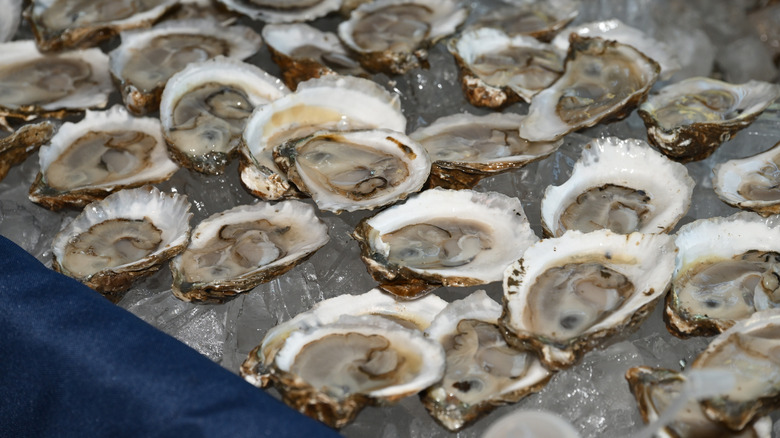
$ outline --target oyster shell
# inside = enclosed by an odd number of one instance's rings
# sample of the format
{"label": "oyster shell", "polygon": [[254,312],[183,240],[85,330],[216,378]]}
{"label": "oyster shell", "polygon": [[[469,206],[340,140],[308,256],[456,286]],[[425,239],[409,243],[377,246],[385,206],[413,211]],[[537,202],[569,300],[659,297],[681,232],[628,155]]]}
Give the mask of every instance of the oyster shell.
{"label": "oyster shell", "polygon": [[281,68],[283,81],[290,89],[295,90],[299,82],[329,74],[361,76],[369,75],[351,56],[344,47],[336,34],[329,32],[325,32],[303,23],[293,24],[274,24],[263,26],[262,35],[270,51],[272,59]]}
{"label": "oyster shell", "polygon": [[[667,408],[673,404],[686,380],[685,375],[668,369],[644,367],[629,368],[625,376],[629,383],[630,388],[636,399],[643,419],[647,423],[651,423],[657,420]],[[709,437],[734,438],[771,438],[772,421],[770,417],[764,417],[759,420],[751,427],[739,432],[732,431],[720,424],[711,420],[705,416],[697,400],[691,399],[686,404],[679,414],[656,435],[659,438],[686,438]]]}
{"label": "oyster shell", "polygon": [[222,302],[242,292],[247,291],[284,273],[303,261],[329,241],[327,226],[315,215],[313,207],[305,203],[290,200],[273,205],[266,203],[238,206],[205,219],[192,232],[193,237],[185,250],[171,261],[170,266],[173,277],[172,291],[175,296],[185,301]]}
{"label": "oyster shell", "polygon": [[438,343],[424,337],[419,330],[406,328],[381,316],[366,315],[358,317],[343,317],[336,323],[291,333],[275,357],[271,371],[273,381],[286,403],[301,412],[336,428],[342,427],[352,420],[366,404],[388,404],[417,393],[440,379],[444,369],[444,351]]}
{"label": "oyster shell", "polygon": [[643,140],[631,139],[622,140],[614,137],[593,140],[584,147],[581,157],[575,165],[571,177],[560,186],[549,186],[545,191],[541,204],[542,225],[546,236],[561,236],[566,230],[575,229],[585,232],[605,228],[618,233],[629,233],[635,231],[646,233],[660,233],[670,231],[687,211],[690,205],[694,184],[685,167],[668,159],[651,148]]}
{"label": "oyster shell", "polygon": [[40,50],[46,52],[77,48],[92,47],[125,30],[150,26],[178,2],[174,0],[104,0],[98,1],[68,0],[33,0],[25,13],[30,24],[38,46]]}
{"label": "oyster shell", "polygon": [[192,215],[189,211],[190,205],[185,196],[176,194],[166,194],[153,187],[149,186],[135,189],[122,190],[87,206],[74,220],[63,227],[52,242],[53,269],[74,278],[103,294],[112,301],[118,302],[134,281],[158,270],[164,262],[184,249],[190,232],[189,220]]}
{"label": "oyster shell", "polygon": [[776,355],[780,344],[780,308],[756,313],[748,319],[739,322],[713,340],[704,352],[699,355],[692,364],[692,369],[724,368],[733,372],[737,383],[728,393],[702,401],[702,407],[708,418],[721,423],[733,431],[740,431],[760,417],[768,414],[780,406],[780,358]]}
{"label": "oyster shell", "polygon": [[490,8],[490,11],[480,17],[471,26],[475,28],[497,28],[512,36],[519,35],[526,35],[542,41],[549,41],[563,28],[578,16],[581,4],[579,0],[512,0],[500,6]]}
{"label": "oyster shell", "polygon": [[560,147],[562,140],[550,142],[529,142],[519,137],[517,128],[524,122],[525,116],[511,113],[494,113],[482,116],[463,113],[443,117],[436,120],[428,126],[417,129],[409,137],[422,144],[433,162],[428,185],[455,189],[472,188],[483,178],[523,166],[531,162],[545,158]]}
{"label": "oyster shell", "polygon": [[438,314],[426,332],[427,337],[442,343],[446,356],[446,366],[442,380],[428,388],[421,395],[421,400],[430,414],[449,431],[457,431],[501,405],[517,402],[529,394],[540,390],[552,378],[552,373],[544,368],[534,352],[515,350],[507,345],[498,326],[498,319],[501,314],[501,306],[481,290],[450,304]]}
{"label": "oyster shell", "polygon": [[407,327],[422,331],[428,328],[437,314],[448,304],[436,295],[429,295],[413,301],[400,301],[376,288],[362,294],[355,295],[345,294],[318,302],[309,310],[299,314],[293,318],[270,329],[265,335],[260,345],[254,348],[242,365],[240,371],[243,378],[259,388],[269,385],[270,369],[276,354],[292,333],[334,323],[343,315],[359,316],[364,315],[375,315],[384,317]]}
{"label": "oyster shell", "polygon": [[111,193],[122,188],[130,188],[163,181],[171,177],[179,167],[168,158],[158,119],[152,118],[134,118],[119,104],[106,111],[100,112],[88,111],[84,119],[77,123],[64,123],[48,144],[41,148],[39,154],[40,170],[30,189],[29,199],[51,209],[58,209],[66,206],[80,208],[91,202],[104,198]]}
{"label": "oyster shell", "polygon": [[426,151],[421,145],[402,133],[384,129],[348,131],[319,131],[300,139],[292,140],[274,149],[275,162],[286,174],[289,180],[302,192],[311,196],[319,209],[336,212],[372,209],[392,203],[420,190],[427,179],[431,168],[431,162]]}
{"label": "oyster shell", "polygon": [[780,184],[780,141],[767,151],[746,158],[730,160],[716,165],[713,169],[713,188],[720,199],[729,205],[739,208],[754,211],[764,216],[780,213],[780,192],[778,188]]}
{"label": "oyster shell", "polygon": [[499,29],[482,28],[462,33],[459,37],[451,39],[448,44],[448,49],[454,56],[460,68],[462,87],[467,98],[472,105],[493,108],[500,108],[520,100],[529,101],[535,94],[549,86],[563,74],[565,50],[560,51],[529,36],[520,35],[511,37]]}
{"label": "oyster shell", "polygon": [[425,50],[428,45],[455,32],[456,28],[465,21],[469,11],[458,0],[377,0],[361,5],[351,12],[349,20],[342,22],[338,28],[338,34],[344,44],[356,53],[361,64],[365,69],[373,73],[403,74],[414,68],[425,64],[427,56]]}
{"label": "oyster shell", "polygon": [[607,230],[588,232],[568,231],[560,237],[545,239],[529,247],[518,261],[507,268],[504,277],[504,312],[500,320],[507,342],[517,348],[536,350],[547,368],[557,370],[569,367],[581,359],[586,352],[609,343],[614,336],[632,331],[648,317],[669,286],[674,268],[675,249],[673,239],[666,234],[617,234]]}
{"label": "oyster shell", "polygon": [[247,122],[242,138],[240,171],[242,183],[251,193],[265,200],[276,200],[285,197],[295,197],[299,195],[274,162],[273,149],[289,140],[304,137],[320,130],[346,130],[382,128],[405,133],[406,119],[401,111],[399,98],[372,81],[354,77],[330,75],[301,83],[296,91],[267,105],[257,108]]}
{"label": "oyster shell", "polygon": [[247,16],[254,20],[258,20],[268,23],[282,23],[310,21],[328,14],[339,9],[341,5],[341,0],[221,0],[217,1],[230,10],[238,12]]}
{"label": "oyster shell", "polygon": [[670,332],[681,337],[717,334],[726,330],[740,320],[747,318],[757,311],[780,306],[780,229],[775,220],[762,218],[752,213],[739,213],[725,218],[700,219],[682,227],[676,235],[675,242],[679,249],[671,292],[667,295],[665,317]]}
{"label": "oyster shell", "polygon": [[31,120],[37,117],[52,117],[61,118],[70,113],[77,113],[89,108],[103,108],[107,104],[109,95],[113,90],[108,70],[108,57],[98,49],[77,50],[58,54],[40,54],[32,40],[23,40],[0,44],[0,51],[3,55],[3,61],[0,67],[0,127],[6,125],[5,118],[17,118],[25,120]]}
{"label": "oyster shell", "polygon": [[521,256],[527,247],[539,239],[531,229],[518,199],[494,192],[480,193],[469,190],[448,190],[436,188],[409,197],[405,203],[393,206],[361,221],[353,235],[361,246],[361,258],[367,266],[369,272],[380,284],[379,288],[405,299],[416,298],[440,286],[457,287],[484,284],[500,280],[506,267]]}
{"label": "oyster shell", "polygon": [[651,95],[639,108],[638,112],[647,127],[649,142],[669,157],[685,162],[703,159],[710,155],[718,146],[732,137],[740,130],[748,126],[776,99],[780,96],[780,86],[766,82],[754,81],[736,85],[703,77],[694,77],[667,86],[661,89],[658,94]]}
{"label": "oyster shell", "polygon": [[43,144],[47,143],[54,134],[59,126],[57,122],[47,120],[38,123],[28,124],[21,127],[8,136],[0,139],[0,182],[6,176],[11,167],[24,161],[27,157],[40,148]]}
{"label": "oyster shell", "polygon": [[3,8],[5,12],[0,18],[0,42],[10,41],[15,35],[20,23],[22,7],[22,0],[7,0],[2,3]]}
{"label": "oyster shell", "polygon": [[578,129],[592,126],[600,122],[624,118],[643,100],[658,77],[660,69],[657,63],[632,47],[613,41],[606,41],[600,38],[587,38],[572,33],[563,74],[553,85],[541,91],[532,98],[526,122],[520,128],[520,136],[530,141],[552,141]]}
{"label": "oyster shell", "polygon": [[110,72],[119,87],[125,106],[136,115],[141,115],[158,110],[162,92],[169,78],[192,62],[202,61],[222,55],[240,59],[247,58],[259,50],[262,42],[261,37],[250,28],[243,26],[222,26],[213,19],[167,21],[150,29],[125,31],[120,34],[122,41],[121,45],[110,52]]}
{"label": "oyster shell", "polygon": [[207,174],[221,174],[231,159],[238,154],[237,149],[247,120],[255,108],[268,103],[290,93],[281,81],[255,66],[236,59],[219,56],[209,60],[190,64],[169,78],[162,94],[160,105],[160,115],[163,131],[171,156],[183,166]]}

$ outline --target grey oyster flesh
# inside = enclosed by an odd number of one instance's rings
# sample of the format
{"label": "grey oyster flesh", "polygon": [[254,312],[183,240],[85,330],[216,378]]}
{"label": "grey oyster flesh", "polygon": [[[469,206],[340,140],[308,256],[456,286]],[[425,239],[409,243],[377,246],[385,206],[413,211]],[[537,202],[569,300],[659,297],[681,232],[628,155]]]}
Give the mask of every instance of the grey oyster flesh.
{"label": "grey oyster flesh", "polygon": [[557,147],[557,143],[547,142],[529,142],[519,136],[517,129],[500,129],[484,124],[475,123],[463,126],[456,126],[440,134],[424,138],[421,142],[430,155],[432,161],[455,162],[482,162],[489,160],[522,155],[535,156],[547,155]]}
{"label": "grey oyster flesh", "polygon": [[478,254],[494,246],[491,238],[492,232],[486,223],[455,218],[435,218],[425,223],[408,225],[390,233],[384,234],[381,239],[390,249],[387,259],[388,263],[416,269],[436,269],[461,266],[471,263]]}
{"label": "grey oyster flesh", "polygon": [[[512,5],[512,6],[500,8],[479,19],[478,25],[482,27],[498,28],[511,35],[531,35],[537,33],[544,33],[557,25],[561,20],[549,11],[545,11],[540,8],[522,8]],[[543,1],[536,4],[544,5]]]}
{"label": "grey oyster flesh", "polygon": [[[303,191],[307,191],[306,186],[316,186],[349,199],[358,200],[370,199],[383,194],[386,189],[397,186],[409,178],[410,170],[405,162],[398,156],[383,152],[377,149],[350,142],[335,134],[330,136],[323,136],[308,142],[296,150],[294,144],[289,148],[282,147],[281,155],[294,155],[298,174],[307,175],[312,182],[304,183],[294,175],[290,175],[291,180]],[[284,167],[284,163],[279,162],[280,166]]]}
{"label": "grey oyster flesh", "polygon": [[766,160],[763,166],[754,172],[744,175],[737,189],[737,193],[745,199],[755,201],[778,201],[780,198],[780,153],[767,160]]}
{"label": "grey oyster flesh", "polygon": [[430,21],[433,11],[422,5],[406,4],[392,5],[370,12],[355,25],[352,36],[356,45],[366,52],[378,52],[389,51],[401,53],[410,53],[416,50],[426,39],[431,29]]}
{"label": "grey oyster flesh", "polygon": [[473,62],[469,64],[469,69],[486,83],[494,87],[517,86],[522,89],[539,90],[546,88],[559,78],[564,71],[563,58],[553,50],[545,50],[528,47],[511,46],[499,52],[490,52],[477,56]]}
{"label": "grey oyster flesh", "polygon": [[259,267],[267,265],[287,255],[288,250],[286,242],[301,240],[288,235],[291,229],[289,226],[280,226],[263,219],[257,221],[231,224],[223,226],[215,236],[202,246],[196,249],[188,248],[181,255],[182,259],[181,268],[185,281],[192,283],[230,280],[253,271]]}
{"label": "grey oyster flesh", "polygon": [[45,57],[0,68],[0,106],[16,109],[34,105],[38,106],[54,102],[76,93],[86,85],[92,82],[92,69],[89,63],[78,59],[58,57]]}
{"label": "grey oyster flesh", "polygon": [[553,342],[567,344],[607,317],[619,308],[634,292],[634,286],[630,279],[618,272],[599,263],[570,263],[560,267],[550,268],[537,278],[529,291],[527,311],[523,314],[525,325],[534,333]]}
{"label": "grey oyster flesh", "polygon": [[365,71],[358,62],[351,58],[346,54],[327,51],[316,45],[303,44],[295,49],[287,55],[293,59],[310,59],[328,68],[341,75],[351,75],[355,76],[366,75]]}
{"label": "grey oyster flesh", "polygon": [[422,357],[416,352],[405,352],[403,345],[376,334],[350,333],[337,333],[327,335],[304,346],[296,356],[290,370],[292,374],[296,375],[313,387],[336,399],[343,400],[354,394],[362,394],[407,382],[409,376],[418,375],[424,366]]}
{"label": "grey oyster flesh", "polygon": [[163,87],[171,76],[193,62],[204,61],[219,55],[229,55],[228,41],[211,36],[183,33],[185,34],[169,34],[158,36],[152,40],[140,50],[135,51],[129,58],[123,67],[121,73],[124,82],[132,84],[137,88],[145,92],[150,92],[159,87]]}
{"label": "grey oyster flesh", "polygon": [[63,154],[50,164],[45,174],[46,183],[55,190],[67,191],[79,188],[103,185],[124,179],[156,164],[150,161],[150,156],[157,143],[156,139],[147,133],[136,131],[114,131],[112,132],[88,132],[75,141]]}
{"label": "grey oyster flesh", "polygon": [[173,111],[173,125],[165,135],[186,155],[192,157],[204,156],[208,154],[229,155],[239,144],[246,120],[251,114],[254,108],[245,92],[241,89],[218,83],[206,83],[186,93],[176,104]]}
{"label": "grey oyster flesh", "polygon": [[160,4],[160,0],[104,0],[100,1],[90,0],[61,0],[52,2],[51,6],[45,8],[41,14],[35,18],[38,23],[39,30],[43,30],[47,33],[55,34],[68,29],[82,27],[87,27],[97,24],[108,23],[125,19],[139,13],[153,9]]}
{"label": "grey oyster flesh", "polygon": [[153,225],[147,217],[141,220],[123,219],[111,219],[95,224],[87,230],[71,239],[65,246],[64,256],[61,262],[62,267],[73,276],[79,278],[86,278],[100,271],[135,262],[144,258],[156,251],[162,242],[162,231]]}
{"label": "grey oyster flesh", "polygon": [[757,311],[775,307],[780,304],[780,254],[775,252],[755,251],[748,251],[729,260],[707,261],[687,269],[674,283],[675,293],[675,305],[677,312],[693,320],[703,319],[714,320],[722,320],[724,327],[732,325],[735,320],[744,319]]}
{"label": "grey oyster flesh", "polygon": [[564,210],[559,219],[558,230],[559,235],[570,229],[588,232],[604,228],[620,234],[627,234],[639,230],[654,214],[650,196],[644,191],[611,184],[606,184],[603,186],[591,188],[578,196],[575,201]]}
{"label": "grey oyster flesh", "polygon": [[694,94],[683,95],[660,108],[653,110],[654,116],[663,130],[670,131],[680,126],[697,123],[718,122],[735,118],[742,112],[738,107],[737,96],[727,90],[717,89],[701,90]]}

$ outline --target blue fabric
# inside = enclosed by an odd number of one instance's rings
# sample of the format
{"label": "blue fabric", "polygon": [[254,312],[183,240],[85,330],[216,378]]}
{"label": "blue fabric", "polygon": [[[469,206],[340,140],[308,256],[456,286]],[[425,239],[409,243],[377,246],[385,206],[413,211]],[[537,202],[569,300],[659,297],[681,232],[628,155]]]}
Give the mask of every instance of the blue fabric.
{"label": "blue fabric", "polygon": [[0,436],[5,437],[269,437],[339,437],[338,433],[314,420],[300,414],[174,339],[154,328],[76,281],[50,270],[13,243],[0,236]]}

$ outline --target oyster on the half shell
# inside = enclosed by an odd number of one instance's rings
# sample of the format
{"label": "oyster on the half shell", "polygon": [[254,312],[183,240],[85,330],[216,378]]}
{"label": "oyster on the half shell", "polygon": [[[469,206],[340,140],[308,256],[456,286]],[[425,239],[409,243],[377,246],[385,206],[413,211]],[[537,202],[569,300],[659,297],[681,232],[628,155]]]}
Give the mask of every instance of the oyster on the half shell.
{"label": "oyster on the half shell", "polygon": [[542,41],[549,41],[563,28],[578,16],[581,4],[580,0],[512,0],[496,7],[491,7],[489,12],[477,18],[471,27],[478,28],[497,28],[512,36],[519,35],[526,35]]}
{"label": "oyster on the half shell", "polygon": [[57,130],[59,123],[49,120],[45,120],[41,122],[24,125],[6,137],[0,138],[0,182],[6,176],[11,167],[22,162],[30,155],[50,140]]}
{"label": "oyster on the half shell", "polygon": [[731,160],[716,165],[713,169],[712,185],[716,193],[721,200],[732,206],[747,210],[754,211],[764,216],[780,213],[780,141],[768,150],[749,157]]}

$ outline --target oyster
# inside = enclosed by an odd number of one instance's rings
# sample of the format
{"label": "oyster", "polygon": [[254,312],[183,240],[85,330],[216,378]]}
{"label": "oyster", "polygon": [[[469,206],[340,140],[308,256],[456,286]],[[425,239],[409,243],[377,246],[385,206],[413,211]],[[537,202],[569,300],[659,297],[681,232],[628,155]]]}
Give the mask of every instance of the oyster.
{"label": "oyster", "polygon": [[754,211],[764,216],[780,213],[780,160],[780,141],[767,151],[746,158],[730,160],[716,165],[713,169],[714,176],[712,180],[713,188],[720,199],[730,205],[739,208]]}
{"label": "oyster", "polygon": [[345,294],[318,302],[308,311],[299,314],[292,319],[270,329],[264,337],[261,344],[254,348],[242,365],[240,371],[245,380],[260,388],[269,385],[270,367],[277,353],[292,333],[334,323],[343,315],[359,316],[364,315],[378,315],[410,328],[414,328],[422,331],[428,328],[437,314],[448,304],[434,294],[412,301],[399,301],[391,295],[384,293],[378,289],[373,289],[365,293],[356,295]]}
{"label": "oyster", "polygon": [[88,111],[84,119],[77,123],[66,122],[51,139],[49,144],[42,147],[39,154],[40,170],[30,189],[29,199],[51,209],[58,209],[66,206],[80,208],[91,202],[101,199],[120,188],[130,188],[167,180],[179,167],[168,158],[158,119],[149,118],[134,118],[119,104],[107,111],[97,112]]}
{"label": "oyster", "polygon": [[77,50],[63,53],[46,55],[39,53],[33,40],[23,40],[0,44],[0,51],[3,55],[3,62],[0,68],[0,127],[6,125],[5,118],[15,118],[30,120],[40,116],[61,118],[70,113],[80,112],[88,108],[104,108],[108,101],[108,96],[113,89],[108,71],[108,57],[98,49]]}
{"label": "oyster", "polygon": [[520,100],[529,101],[535,94],[549,86],[559,78],[563,72],[563,67],[565,50],[560,51],[531,37],[522,35],[511,37],[501,30],[489,28],[482,28],[462,33],[459,37],[449,40],[448,50],[453,54],[460,68],[461,85],[468,100],[473,105],[494,108],[500,108]]}
{"label": "oyster", "polygon": [[301,412],[336,428],[342,427],[352,420],[366,404],[389,404],[416,393],[441,379],[444,368],[444,351],[436,341],[425,338],[419,330],[406,328],[381,316],[366,315],[358,317],[343,317],[334,323],[291,333],[276,355],[271,369],[272,379],[286,403]]}
{"label": "oyster", "polygon": [[11,40],[15,35],[21,19],[22,4],[22,0],[7,0],[1,3],[5,12],[0,18],[0,43]]}
{"label": "oyster", "polygon": [[329,75],[301,83],[296,91],[269,104],[256,109],[247,122],[242,138],[240,171],[242,183],[253,194],[265,200],[275,200],[299,195],[274,162],[273,149],[289,140],[307,136],[319,130],[346,130],[382,128],[405,133],[406,119],[402,113],[398,96],[390,93],[376,83],[362,78]]}
{"label": "oyster", "polygon": [[457,287],[484,284],[500,280],[506,267],[521,256],[527,247],[539,239],[531,229],[518,199],[494,192],[480,193],[469,190],[448,190],[436,188],[424,191],[407,199],[405,203],[393,206],[361,221],[353,235],[361,246],[361,258],[366,264],[370,274],[380,283],[380,288],[401,298],[410,299],[420,296],[440,286]]}
{"label": "oyster", "polygon": [[552,373],[543,367],[534,352],[515,350],[507,345],[498,326],[498,319],[501,314],[501,306],[480,290],[461,300],[454,301],[441,311],[426,332],[427,337],[442,343],[446,356],[446,366],[442,380],[425,390],[421,395],[421,400],[429,412],[438,422],[451,431],[457,431],[501,405],[516,402],[531,393],[539,391],[552,378]]}
{"label": "oyster", "polygon": [[403,74],[411,69],[425,64],[427,56],[425,50],[428,45],[455,32],[456,28],[463,23],[469,12],[458,0],[376,0],[362,5],[351,12],[349,20],[341,23],[338,28],[338,34],[344,44],[356,53],[362,66],[373,73]]}
{"label": "oyster", "polygon": [[691,201],[694,183],[683,165],[673,162],[652,149],[644,141],[635,139],[622,140],[614,137],[593,140],[584,147],[581,157],[575,165],[570,178],[561,186],[549,186],[545,191],[541,204],[542,225],[546,236],[560,236],[567,230],[574,229],[585,232],[605,228],[615,232],[627,234],[634,231],[645,233],[660,233],[669,231],[686,213]]}
{"label": "oyster", "polygon": [[517,348],[536,350],[547,368],[556,370],[566,368],[579,361],[586,352],[606,344],[616,335],[631,332],[648,317],[669,286],[674,268],[675,249],[673,239],[666,234],[616,234],[606,229],[587,233],[568,231],[560,237],[545,239],[529,247],[519,260],[506,269],[504,277],[504,312],[500,320],[507,342]]}
{"label": "oyster", "polygon": [[339,9],[341,5],[341,0],[221,0],[217,1],[230,10],[243,14],[255,20],[259,20],[268,23],[282,23],[310,21],[328,14]]}
{"label": "oyster", "polygon": [[640,106],[638,112],[647,127],[648,140],[662,152],[667,155],[682,162],[704,159],[717,149],[719,145],[732,137],[740,130],[748,126],[776,99],[780,96],[780,86],[766,82],[752,81],[737,85],[702,77],[694,77],[666,86]]}
{"label": "oyster", "polygon": [[780,344],[780,308],[756,313],[748,319],[739,322],[713,340],[704,352],[699,355],[692,364],[692,369],[726,368],[734,374],[736,381],[734,388],[725,394],[702,401],[702,408],[707,417],[724,425],[734,431],[740,431],[760,417],[777,409],[780,404],[780,359],[777,354]]}
{"label": "oyster", "polygon": [[489,12],[476,19],[472,26],[476,28],[497,28],[512,36],[519,35],[526,35],[542,41],[549,41],[563,28],[578,16],[581,3],[577,0],[511,0],[499,6],[490,8]]}
{"label": "oyster", "polygon": [[262,41],[260,36],[246,26],[223,26],[211,19],[164,22],[150,29],[125,31],[120,34],[122,41],[121,45],[110,53],[110,72],[118,84],[124,103],[131,112],[137,115],[141,115],[158,110],[161,95],[166,83],[171,76],[193,62],[202,61],[221,55],[242,59],[249,57],[259,50]]}
{"label": "oyster", "polygon": [[684,226],[677,233],[675,241],[679,249],[672,289],[667,297],[665,318],[670,331],[677,336],[713,335],[722,332],[734,325],[736,321],[747,318],[757,311],[780,306],[780,228],[773,218],[764,219],[753,213],[739,213],[726,218],[700,219]]}
{"label": "oyster", "polygon": [[420,190],[427,179],[431,168],[431,163],[425,148],[402,133],[384,129],[348,131],[319,131],[300,139],[292,140],[274,149],[275,162],[286,174],[289,180],[302,192],[311,196],[319,209],[336,212],[372,209],[392,203]]}
{"label": "oyster", "polygon": [[0,138],[0,182],[6,176],[11,167],[22,162],[30,155],[36,151],[44,144],[48,142],[57,130],[59,123],[48,120],[41,122],[22,126],[7,137]]}
{"label": "oyster", "polygon": [[429,185],[455,189],[472,188],[483,178],[523,166],[529,163],[547,157],[561,146],[562,140],[550,142],[529,142],[519,137],[517,128],[524,122],[525,116],[511,113],[494,113],[482,116],[463,113],[439,118],[429,125],[418,129],[409,135],[412,139],[422,144],[433,162],[429,181]]}
{"label": "oyster", "polygon": [[193,237],[185,250],[171,261],[170,266],[173,277],[172,291],[175,296],[185,301],[223,302],[227,299],[283,274],[303,261],[329,241],[327,226],[315,215],[313,207],[299,201],[290,200],[271,205],[263,202],[252,205],[238,206],[205,219],[193,231]]}
{"label": "oyster", "polygon": [[603,121],[623,119],[643,100],[658,77],[660,69],[657,63],[632,47],[613,41],[606,41],[600,38],[588,38],[572,34],[562,76],[551,86],[536,94],[532,99],[526,121],[520,128],[520,136],[530,141],[552,141],[578,129],[592,126]]}
{"label": "oyster", "polygon": [[53,269],[78,280],[101,293],[114,302],[119,301],[134,281],[158,270],[164,262],[184,249],[190,232],[189,220],[192,215],[189,211],[190,205],[185,196],[176,194],[166,194],[153,187],[149,186],[135,189],[122,190],[90,205],[71,222],[63,227],[52,242]]}
{"label": "oyster", "polygon": [[172,157],[183,166],[207,174],[222,173],[232,157],[238,154],[237,150],[246,121],[256,107],[266,104],[289,93],[281,81],[255,66],[235,59],[219,56],[210,60],[190,64],[183,70],[173,75],[167,83],[161,97],[160,114],[164,135]]}
{"label": "oyster", "polygon": [[335,74],[359,76],[367,76],[368,74],[357,61],[353,59],[342,44],[337,35],[330,32],[325,32],[303,23],[294,24],[274,24],[263,26],[262,35],[269,49],[273,61],[280,67],[285,84],[291,89],[295,90],[299,82],[329,74]]}
{"label": "oyster", "polygon": [[29,21],[39,49],[45,52],[96,46],[102,42],[125,30],[150,26],[176,4],[176,0],[105,0],[95,1],[73,0],[33,0],[25,13]]}

